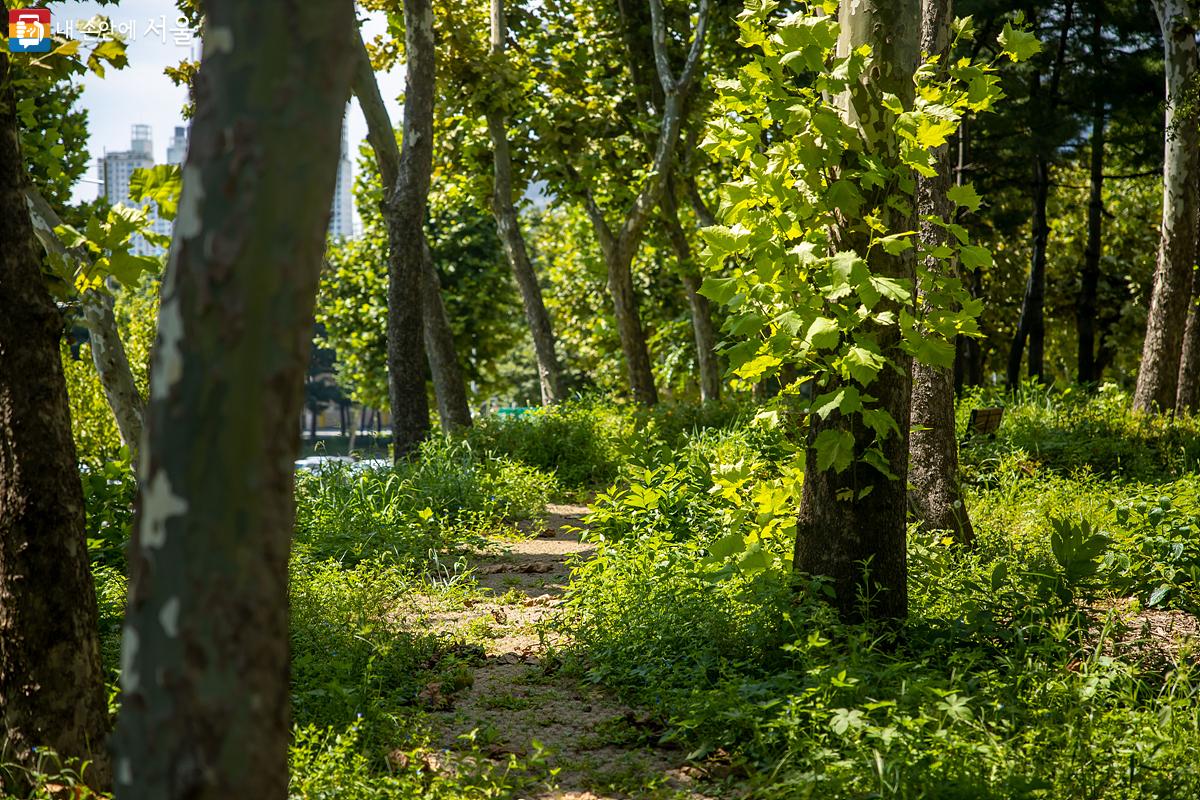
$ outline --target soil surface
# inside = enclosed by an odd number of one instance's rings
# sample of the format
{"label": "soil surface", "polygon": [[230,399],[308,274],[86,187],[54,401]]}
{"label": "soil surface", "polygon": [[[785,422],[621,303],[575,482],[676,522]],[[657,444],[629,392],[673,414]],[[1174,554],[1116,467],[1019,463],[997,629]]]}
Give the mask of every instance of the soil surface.
{"label": "soil surface", "polygon": [[546,788],[528,797],[597,800],[604,798],[702,798],[695,780],[701,773],[686,764],[684,751],[658,745],[659,733],[647,716],[619,702],[607,692],[563,671],[555,650],[562,641],[549,624],[562,603],[573,559],[587,558],[593,548],[579,540],[587,507],[550,505],[545,525],[525,526],[526,540],[502,542],[497,551],[471,560],[482,593],[464,602],[465,609],[424,614],[419,623],[481,643],[483,651],[457,690],[432,683],[422,694],[440,745],[450,758],[474,744],[489,758],[498,760],[536,756],[540,746],[548,770],[557,770]]}

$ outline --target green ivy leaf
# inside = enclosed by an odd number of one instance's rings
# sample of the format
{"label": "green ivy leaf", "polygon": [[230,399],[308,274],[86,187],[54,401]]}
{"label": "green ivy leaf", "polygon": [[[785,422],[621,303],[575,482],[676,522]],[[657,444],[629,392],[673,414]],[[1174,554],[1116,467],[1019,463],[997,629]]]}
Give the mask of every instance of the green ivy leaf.
{"label": "green ivy leaf", "polygon": [[833,468],[837,473],[843,472],[852,463],[854,452],[854,440],[852,435],[847,431],[829,428],[820,432],[814,441],[814,445],[818,458],[818,468],[823,471]]}

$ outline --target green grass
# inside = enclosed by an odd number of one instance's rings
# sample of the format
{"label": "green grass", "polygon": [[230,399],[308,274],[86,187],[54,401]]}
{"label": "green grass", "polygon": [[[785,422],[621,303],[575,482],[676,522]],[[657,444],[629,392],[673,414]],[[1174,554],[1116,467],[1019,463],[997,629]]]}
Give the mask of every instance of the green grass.
{"label": "green grass", "polygon": [[[590,534],[599,554],[576,569],[559,625],[568,638],[551,655],[567,672],[608,687],[648,715],[651,747],[662,740],[741,794],[765,798],[1189,799],[1200,795],[1200,679],[1196,651],[1171,640],[1147,640],[1142,627],[1149,615],[1200,612],[1200,421],[1148,419],[1128,412],[1128,398],[1109,388],[1093,398],[1029,388],[1017,399],[977,394],[959,404],[960,435],[971,407],[1005,403],[1006,418],[996,438],[971,440],[963,447],[963,474],[979,547],[965,553],[935,535],[910,532],[910,618],[902,625],[839,623],[823,601],[823,582],[792,576],[788,562],[799,477],[797,444],[773,414],[727,406],[667,407],[650,412],[592,400],[517,418],[486,420],[462,439],[427,443],[419,463],[364,473],[338,468],[299,477],[291,580],[294,720],[292,798],[511,798],[538,791],[549,774],[540,754],[494,762],[481,754],[495,731],[481,730],[448,770],[432,741],[416,698],[430,680],[457,687],[493,626],[440,634],[404,605],[418,595],[442,609],[461,608],[478,593],[461,555],[541,510],[550,498],[597,488]],[[114,685],[125,590],[121,549],[128,525],[128,485],[117,473],[91,482],[88,495],[104,658]],[[645,795],[667,791],[637,769],[626,775],[595,774],[595,787]],[[501,694],[483,703],[500,711],[525,706],[527,698]],[[597,731],[598,742],[628,738],[628,730]]]}

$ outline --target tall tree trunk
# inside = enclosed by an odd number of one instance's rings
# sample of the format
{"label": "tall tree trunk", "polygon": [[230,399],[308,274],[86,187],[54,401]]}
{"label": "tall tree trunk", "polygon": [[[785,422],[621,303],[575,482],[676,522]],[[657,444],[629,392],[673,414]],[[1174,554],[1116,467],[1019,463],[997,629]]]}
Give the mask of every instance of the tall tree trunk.
{"label": "tall tree trunk", "polygon": [[[806,451],[806,471],[798,520],[794,564],[798,571],[831,577],[839,613],[848,620],[860,616],[859,590],[863,585],[862,562],[870,562],[865,594],[871,615],[901,619],[907,612],[906,513],[911,387],[909,375],[910,358],[901,350],[899,332],[894,326],[875,331],[881,351],[896,367],[882,370],[867,390],[897,423],[899,429],[880,443],[889,468],[896,477],[891,479],[859,459],[876,438],[858,416],[846,418],[835,412],[825,421],[811,420]],[[869,70],[845,95],[847,119],[860,127],[869,138],[870,153],[888,165],[897,163],[899,144],[894,131],[894,118],[874,99],[886,91],[896,95],[907,109],[914,103],[913,75],[919,59],[919,0],[862,0],[840,6],[841,33],[837,51],[842,54],[868,44],[880,68]],[[843,473],[819,469],[815,441],[820,432],[831,426],[848,430],[855,438],[855,460]],[[869,265],[871,273],[911,282],[915,279],[912,253],[892,257],[872,247]],[[915,216],[877,198],[884,211],[883,223],[890,231],[912,230]],[[867,253],[865,236],[850,232],[840,232],[859,253]]]}
{"label": "tall tree trunk", "polygon": [[1044,377],[1044,344],[1045,324],[1044,313],[1046,264],[1049,229],[1047,210],[1050,186],[1050,160],[1054,143],[1042,128],[1054,124],[1060,99],[1060,84],[1064,68],[1067,44],[1073,20],[1074,0],[1066,0],[1060,22],[1057,49],[1044,102],[1036,102],[1041,92],[1041,72],[1036,70],[1032,78],[1031,99],[1039,113],[1039,118],[1033,121],[1035,149],[1033,190],[1032,251],[1031,265],[1023,300],[1019,322],[1010,351],[1007,369],[1007,380],[1010,387],[1016,387],[1020,379],[1020,367],[1025,348],[1028,343],[1028,376],[1041,382]]}
{"label": "tall tree trunk", "polygon": [[[1200,406],[1200,272],[1194,271],[1192,277],[1191,295],[1182,346],[1176,398],[1177,411],[1195,412]],[[1197,251],[1200,252],[1200,239],[1197,239]]]}
{"label": "tall tree trunk", "polygon": [[466,387],[457,355],[456,347],[443,299],[440,279],[427,244],[423,242],[422,291],[425,345],[443,429],[448,432],[455,432],[471,427],[472,421]]}
{"label": "tall tree trunk", "polygon": [[[486,117],[493,148],[494,173],[493,210],[499,236],[521,295],[525,314],[530,330],[538,369],[542,403],[548,405],[564,400],[564,387],[551,321],[545,306],[540,286],[527,250],[514,200],[513,173],[506,117],[499,107],[488,108]],[[491,52],[494,57],[503,57],[507,27],[503,0],[491,0]]]}
{"label": "tall tree trunk", "polygon": [[311,343],[315,299],[336,175],[343,113],[349,95],[354,5],[347,0],[299,4],[282,0],[207,0],[203,58],[196,81],[196,111],[160,311],[141,473],[139,511],[130,548],[130,592],[122,654],[123,701],[116,739],[115,773],[119,800],[282,800],[287,797],[289,721],[287,567],[294,520],[292,467],[298,447],[293,425],[303,406],[303,387]]}
{"label": "tall tree trunk", "polygon": [[632,277],[632,263],[640,246],[645,228],[665,189],[667,177],[671,170],[682,124],[684,106],[697,73],[704,44],[710,8],[709,0],[699,0],[697,23],[684,67],[678,76],[673,75],[667,50],[667,26],[661,0],[650,0],[652,40],[657,75],[664,94],[658,140],[649,173],[632,205],[626,212],[620,227],[614,230],[609,224],[590,191],[584,191],[585,208],[593,225],[607,269],[608,286],[613,302],[618,331],[634,397],[641,404],[650,406],[659,402],[645,336],[640,320]]}
{"label": "tall tree trunk", "polygon": [[1029,349],[1028,370],[1029,377],[1040,381],[1043,377],[1044,311],[1046,256],[1049,232],[1047,209],[1049,190],[1049,166],[1044,154],[1038,153],[1034,158],[1033,233],[1033,245],[1031,265],[1023,297],[1018,326],[1010,350],[1007,368],[1007,382],[1010,387],[1016,387],[1020,381],[1020,369],[1026,345]]}
{"label": "tall tree trunk", "polygon": [[1104,157],[1106,116],[1105,104],[1100,86],[1100,76],[1098,48],[1103,47],[1101,14],[1098,8],[1093,21],[1092,46],[1097,63],[1094,73],[1094,89],[1090,168],[1090,186],[1085,253],[1080,292],[1077,302],[1078,361],[1077,366],[1077,379],[1080,384],[1095,384],[1099,378],[1096,366],[1097,300],[1102,249]]}
{"label": "tall tree trunk", "polygon": [[1154,278],[1146,332],[1133,402],[1135,409],[1148,412],[1168,412],[1175,408],[1181,354],[1196,253],[1198,146],[1195,103],[1188,95],[1197,71],[1196,30],[1188,3],[1178,0],[1153,0],[1163,33],[1167,104],[1162,227],[1157,267]]}
{"label": "tall tree trunk", "polygon": [[[0,430],[0,765],[34,766],[39,759],[34,747],[51,747],[64,759],[93,762],[84,777],[92,787],[107,789],[111,776],[105,743],[108,721],[98,642],[98,614],[84,531],[84,506],[59,345],[64,325],[42,277],[42,263],[23,192],[27,183],[8,53],[0,53]],[[0,767],[0,794],[23,791],[27,786],[6,783],[4,769]]]}
{"label": "tall tree trunk", "polygon": [[668,185],[661,202],[663,217],[672,246],[675,252],[691,315],[698,364],[700,389],[702,402],[716,402],[720,400],[721,376],[716,351],[716,334],[712,319],[712,312],[708,299],[700,294],[702,279],[693,259],[689,241],[679,221],[677,204],[673,186]]}
{"label": "tall tree trunk", "polygon": [[[909,444],[910,498],[917,520],[925,529],[951,531],[959,543],[965,546],[973,545],[974,535],[959,482],[959,462],[955,423],[953,369],[914,362],[912,368],[912,425]],[[933,152],[937,175],[928,178],[918,177],[917,194],[918,215],[922,220],[929,215],[945,221],[952,216],[952,205],[947,196],[952,172],[949,148],[947,143]],[[940,55],[939,70],[945,74],[950,51],[951,0],[922,0],[921,50],[931,56]],[[944,230],[933,223],[922,221],[919,228],[922,245],[930,250],[944,243],[947,235]],[[937,258],[929,258],[925,268],[938,272],[944,268]],[[919,286],[920,295],[924,296],[926,287]]]}
{"label": "tall tree trunk", "polygon": [[[424,265],[424,225],[431,179],[435,80],[434,17],[431,0],[404,0],[406,77],[402,145],[394,183],[385,181],[384,215],[389,235],[389,289],[388,362],[395,460],[399,461],[413,455],[430,431],[429,403],[425,384],[422,345],[423,318],[421,288]],[[386,136],[371,136],[378,157],[381,148],[379,138],[395,141],[389,124]]]}
{"label": "tall tree trunk", "polygon": [[[125,348],[117,327],[112,296],[105,290],[88,289],[80,295],[84,324],[88,331],[94,365],[123,442],[129,450],[135,472],[141,442],[145,401],[136,387]],[[37,237],[48,255],[83,264],[89,257],[84,249],[68,250],[54,231],[63,223],[53,209],[33,187],[26,187],[26,198]]]}

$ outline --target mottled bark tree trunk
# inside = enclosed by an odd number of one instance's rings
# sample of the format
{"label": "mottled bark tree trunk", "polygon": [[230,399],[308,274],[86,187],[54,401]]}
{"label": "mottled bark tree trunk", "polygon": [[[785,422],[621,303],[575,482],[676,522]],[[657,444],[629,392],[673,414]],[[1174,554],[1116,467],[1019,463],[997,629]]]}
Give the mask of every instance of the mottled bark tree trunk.
{"label": "mottled bark tree trunk", "polygon": [[[907,613],[906,512],[911,386],[909,374],[911,360],[900,347],[899,331],[893,326],[875,331],[882,352],[895,366],[882,370],[867,391],[878,399],[878,406],[890,414],[900,429],[881,443],[893,479],[858,459],[876,438],[857,416],[845,418],[835,412],[825,421],[814,420],[810,425],[794,562],[796,570],[831,577],[839,613],[846,619],[857,619],[865,608],[873,616],[902,619]],[[897,163],[899,143],[894,131],[895,118],[875,100],[882,91],[896,94],[907,108],[914,103],[913,75],[919,59],[919,0],[863,0],[840,6],[841,33],[837,51],[844,54],[865,44],[871,47],[875,65],[847,95],[846,119],[862,129],[872,154],[888,165]],[[855,440],[855,461],[844,471],[820,470],[814,443],[819,433],[832,425],[851,432]],[[892,257],[873,247],[869,265],[872,273],[912,282],[915,277],[912,253]],[[888,230],[912,230],[914,216],[881,202]],[[862,254],[868,252],[864,234],[841,231],[846,243]],[[869,574],[864,587],[864,561]],[[859,603],[860,590],[864,592],[865,603]]]}
{"label": "mottled bark tree trunk", "polygon": [[[1182,346],[1176,397],[1176,407],[1178,411],[1193,413],[1200,407],[1200,272],[1193,271],[1190,301]],[[1200,254],[1200,236],[1197,237],[1196,253]],[[1200,235],[1200,223],[1196,232]]]}
{"label": "mottled bark tree trunk", "polygon": [[[38,760],[33,747],[52,747],[63,759],[93,761],[84,778],[96,788],[107,789],[111,777],[105,742],[109,728],[99,652],[97,607],[84,532],[84,507],[59,346],[64,325],[43,279],[42,263],[23,192],[27,184],[8,53],[0,53],[0,765],[33,766]],[[20,792],[29,787],[7,783],[0,768],[0,791]]]}
{"label": "mottled bark tree trunk", "polygon": [[1040,71],[1035,71],[1032,79],[1031,101],[1042,116],[1033,121],[1035,146],[1033,185],[1032,258],[1017,328],[1010,350],[1007,368],[1007,381],[1010,388],[1019,385],[1021,363],[1028,344],[1028,376],[1039,381],[1043,380],[1045,319],[1044,314],[1047,249],[1050,230],[1047,215],[1053,142],[1039,129],[1053,124],[1060,100],[1060,85],[1064,67],[1067,43],[1073,19],[1074,1],[1067,0],[1060,23],[1057,49],[1044,102],[1038,100],[1042,93]]}
{"label": "mottled bark tree trunk", "polygon": [[1194,98],[1188,96],[1197,72],[1196,30],[1188,3],[1178,0],[1153,0],[1163,33],[1167,104],[1162,227],[1157,267],[1154,278],[1146,332],[1133,402],[1135,409],[1147,412],[1168,412],[1175,408],[1182,345],[1188,312],[1196,245],[1198,146]]}
{"label": "mottled bark tree trunk", "polygon": [[399,461],[415,454],[430,429],[429,404],[424,380],[423,317],[421,289],[424,259],[424,226],[431,178],[435,81],[434,15],[431,0],[404,0],[406,80],[402,143],[395,184],[385,183],[384,213],[389,239],[389,286],[388,363],[395,459]]}
{"label": "mottled bark tree trunk", "polygon": [[[486,115],[493,151],[494,170],[493,211],[499,236],[521,295],[526,319],[530,330],[539,376],[542,404],[547,405],[564,400],[564,388],[552,324],[544,303],[540,285],[526,246],[514,200],[512,160],[505,115],[499,108],[489,108]],[[502,56],[505,50],[507,27],[503,0],[491,0],[491,51],[494,56]]]}
{"label": "mottled bark tree trunk", "polygon": [[658,140],[648,176],[619,228],[613,230],[589,191],[585,196],[585,208],[595,230],[606,265],[608,286],[613,302],[618,331],[634,398],[643,405],[655,405],[658,400],[646,338],[639,315],[632,276],[632,264],[642,240],[645,228],[665,189],[667,177],[672,167],[683,119],[684,105],[696,76],[704,44],[709,12],[709,0],[700,0],[696,27],[685,65],[678,78],[672,73],[667,50],[667,28],[661,0],[650,0],[652,39],[657,74],[664,96]]}
{"label": "mottled bark tree trunk", "polygon": [[1078,344],[1077,365],[1077,382],[1086,385],[1094,385],[1099,377],[1096,367],[1097,301],[1102,250],[1103,216],[1103,174],[1105,147],[1106,109],[1100,85],[1102,74],[1101,56],[1103,45],[1102,27],[1103,19],[1103,3],[1097,3],[1093,16],[1091,41],[1094,85],[1090,163],[1090,186],[1087,225],[1087,238],[1079,293],[1076,305],[1076,317]]}
{"label": "mottled bark tree trunk", "polygon": [[716,351],[716,334],[712,319],[712,312],[708,299],[699,293],[703,281],[692,255],[690,244],[679,220],[678,209],[673,187],[668,185],[661,202],[663,217],[668,235],[676,254],[681,280],[684,286],[691,316],[698,365],[700,393],[702,402],[716,402],[720,400],[721,376]]}
{"label": "mottled bark tree trunk", "polygon": [[421,287],[423,304],[424,338],[427,356],[434,385],[442,428],[449,433],[471,428],[472,420],[466,386],[458,359],[456,347],[442,295],[440,277],[434,264],[430,250],[422,237],[424,254]]}
{"label": "mottled bark tree trunk", "polygon": [[[441,293],[441,285],[428,248],[422,217],[418,230],[421,264],[414,297],[404,300],[396,309],[405,310],[410,303],[419,303],[424,351],[432,379],[443,429],[450,431],[470,427],[472,423],[467,395],[455,344]],[[398,186],[406,168],[406,156],[396,144],[394,131],[367,52],[359,35],[352,40],[356,53],[354,89],[367,122],[369,140],[375,153],[382,184],[386,187]],[[393,378],[393,392],[397,381],[403,385],[405,395],[415,399],[418,392],[425,398],[424,432],[403,447],[405,453],[413,453],[427,434],[429,429],[428,406],[423,363],[409,364],[406,357],[405,373]],[[391,204],[384,202],[383,217],[389,233],[390,260],[394,265],[399,253],[393,244],[397,238],[411,234],[411,219],[396,213]],[[415,431],[416,411],[406,427]],[[423,197],[427,199],[429,183],[427,175]],[[406,101],[405,114],[408,121],[409,109]],[[428,163],[431,170],[432,149]]]}
{"label": "mottled bark tree trunk", "polygon": [[[954,374],[952,368],[929,365],[914,361],[912,369],[912,424],[909,447],[910,499],[917,521],[927,530],[953,531],[955,539],[965,547],[974,543],[974,533],[963,498],[958,476],[959,464],[954,405]],[[943,220],[951,218],[953,209],[947,194],[952,179],[949,143],[934,151],[936,176],[918,178],[917,199],[919,217],[933,216]],[[922,0],[921,50],[930,56],[940,55],[939,70],[945,73],[950,56],[951,0]],[[930,249],[944,243],[947,235],[943,228],[922,220],[919,230],[923,245]],[[930,258],[925,267],[933,272],[948,269],[957,272],[955,265],[944,266],[938,259]],[[925,286],[919,286],[921,297],[925,296]]]}
{"label": "mottled bark tree trunk", "polygon": [[[113,298],[107,291],[90,289],[80,295],[84,324],[89,334],[91,352],[99,379],[123,442],[129,450],[135,473],[142,434],[145,400],[136,387],[125,348],[117,327]],[[54,231],[63,223],[54,210],[33,187],[27,187],[26,197],[36,235],[46,253],[69,263],[85,263],[89,256],[83,249],[68,250]]]}
{"label": "mottled bark tree trunk", "polygon": [[195,84],[196,110],[159,318],[141,473],[139,510],[130,549],[130,592],[122,652],[123,701],[116,739],[114,770],[119,800],[284,800],[288,784],[289,704],[288,559],[293,527],[293,463],[299,449],[294,423],[301,412],[316,293],[334,186],[344,108],[349,96],[354,8],[349,0],[299,4],[282,0],[207,0],[203,59]]}

